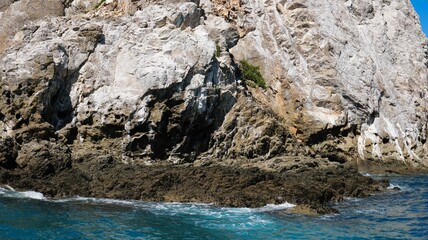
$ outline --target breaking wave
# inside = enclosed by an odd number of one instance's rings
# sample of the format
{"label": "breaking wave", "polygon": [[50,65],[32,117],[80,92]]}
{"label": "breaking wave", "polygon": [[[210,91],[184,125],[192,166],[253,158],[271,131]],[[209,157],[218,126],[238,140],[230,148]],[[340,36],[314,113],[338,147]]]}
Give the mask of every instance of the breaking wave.
{"label": "breaking wave", "polygon": [[23,192],[16,191],[11,187],[7,185],[0,187],[0,195],[5,196],[3,197],[22,198],[26,198],[40,200],[47,200],[43,194],[39,192],[33,191],[21,191]]}

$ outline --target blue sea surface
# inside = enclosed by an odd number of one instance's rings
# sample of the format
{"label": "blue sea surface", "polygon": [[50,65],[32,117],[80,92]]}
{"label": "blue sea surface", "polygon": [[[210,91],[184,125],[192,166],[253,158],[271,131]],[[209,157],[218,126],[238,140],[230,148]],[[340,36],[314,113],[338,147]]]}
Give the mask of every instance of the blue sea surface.
{"label": "blue sea surface", "polygon": [[76,198],[57,200],[46,200],[41,194],[34,192],[15,192],[10,189],[0,188],[0,239],[223,239],[390,239],[428,239],[428,176],[389,177],[392,186],[398,186],[403,190],[396,192],[392,191],[361,199],[350,198],[333,206],[340,210],[341,214],[318,216],[307,216],[287,213],[287,205],[279,206],[268,206],[258,209],[236,208],[223,208],[211,205],[167,203],[150,203],[139,201],[125,201],[104,199]]}

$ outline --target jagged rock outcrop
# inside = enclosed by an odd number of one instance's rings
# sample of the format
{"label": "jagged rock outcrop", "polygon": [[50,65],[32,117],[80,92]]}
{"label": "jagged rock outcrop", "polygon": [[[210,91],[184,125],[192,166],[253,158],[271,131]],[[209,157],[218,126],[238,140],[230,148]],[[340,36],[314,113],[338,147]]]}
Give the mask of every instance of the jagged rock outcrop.
{"label": "jagged rock outcrop", "polygon": [[[0,167],[7,169],[27,169],[38,177],[54,175],[66,169],[74,170],[89,163],[102,164],[106,162],[144,164],[197,162],[198,166],[208,162],[253,167],[259,165],[267,171],[336,165],[347,162],[391,164],[393,169],[396,164],[419,168],[428,166],[427,119],[428,73],[426,51],[427,41],[421,32],[416,14],[408,1],[344,1],[333,3],[329,1],[282,0],[180,1],[165,0],[141,1],[132,0],[106,1],[84,0],[19,1],[0,1]],[[267,89],[246,86],[238,67],[241,59],[259,67],[267,83]]]}
{"label": "jagged rock outcrop", "polygon": [[[281,120],[286,123],[297,139],[311,146],[316,153],[334,158],[387,162],[400,160],[407,164],[416,166],[427,165],[427,78],[426,58],[423,47],[427,42],[418,24],[418,18],[409,1],[343,1],[339,3],[326,1],[305,1],[228,1],[226,17],[235,16],[231,20],[239,27],[242,37],[236,46],[229,50],[236,60],[247,60],[260,67],[270,87],[268,91],[252,90],[254,97],[274,111]],[[219,1],[212,9],[213,13],[222,8]]]}
{"label": "jagged rock outcrop", "polygon": [[[36,23],[16,33],[14,45],[2,54],[2,77],[3,105],[2,116],[2,137],[15,138],[19,153],[28,154],[21,151],[42,141],[52,144],[69,147],[74,159],[74,154],[87,158],[108,153],[120,161],[171,159],[175,161],[192,160],[200,153],[207,150],[210,135],[220,126],[224,117],[236,101],[238,91],[231,56],[224,56],[220,61],[214,57],[215,41],[210,35],[214,35],[219,40],[224,37],[219,33],[223,29],[209,28],[200,24],[204,11],[194,3],[186,2],[180,4],[150,5],[129,17],[115,17],[116,12],[104,11],[95,12],[88,15],[67,17],[63,20],[54,18]],[[18,160],[18,165],[22,166],[23,160]],[[98,20],[88,19],[89,15]]]}
{"label": "jagged rock outcrop", "polygon": [[[100,5],[96,0],[62,1],[2,1],[2,25],[0,74],[2,87],[1,136],[6,146],[12,145],[13,152],[4,153],[6,165],[19,165],[29,146],[40,144],[46,147],[53,145],[70,149],[71,158],[86,158],[106,154],[125,162],[155,160],[192,161],[201,155],[224,159],[241,157],[266,159],[284,155],[322,156],[336,162],[355,161],[400,161],[416,166],[427,165],[427,75],[426,42],[417,23],[418,19],[408,1],[346,1],[342,2],[306,1],[108,1]],[[260,67],[269,89],[246,88],[240,80],[237,64],[243,59]]]}

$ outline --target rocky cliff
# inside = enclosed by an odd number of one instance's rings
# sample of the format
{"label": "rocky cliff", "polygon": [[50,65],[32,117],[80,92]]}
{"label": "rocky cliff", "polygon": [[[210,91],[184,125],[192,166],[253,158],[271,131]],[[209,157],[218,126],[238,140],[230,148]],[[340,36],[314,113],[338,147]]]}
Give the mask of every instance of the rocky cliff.
{"label": "rocky cliff", "polygon": [[[10,173],[26,170],[35,178],[57,175],[65,169],[99,171],[87,166],[124,163],[133,166],[175,164],[201,166],[214,163],[226,166],[257,167],[265,171],[291,171],[295,169],[328,168],[346,163],[356,163],[363,169],[376,171],[375,165],[388,170],[423,168],[428,166],[427,120],[428,58],[427,40],[422,33],[417,16],[408,0],[311,1],[301,0],[195,0],[191,1],[153,0],[47,0],[0,0],[0,165],[4,172],[1,182],[12,182]],[[263,88],[245,81],[239,67],[242,60],[259,68],[267,87]]]}

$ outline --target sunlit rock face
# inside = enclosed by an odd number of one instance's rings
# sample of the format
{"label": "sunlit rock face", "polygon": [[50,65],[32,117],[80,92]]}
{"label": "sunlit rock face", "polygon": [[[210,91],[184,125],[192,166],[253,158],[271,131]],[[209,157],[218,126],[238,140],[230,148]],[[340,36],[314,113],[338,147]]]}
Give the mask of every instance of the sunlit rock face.
{"label": "sunlit rock face", "polygon": [[237,45],[230,50],[237,61],[246,59],[261,67],[270,89],[266,91],[253,91],[254,96],[265,104],[287,123],[298,139],[312,146],[314,151],[326,154],[333,151],[340,155],[347,154],[367,160],[400,160],[412,164],[427,164],[427,81],[426,53],[423,47],[426,43],[426,39],[422,34],[417,15],[408,1],[242,1],[237,5],[230,1],[230,9],[235,9],[233,16],[242,36]]}
{"label": "sunlit rock face", "polygon": [[[427,42],[420,29],[418,18],[408,0],[392,1],[269,1],[239,0],[223,1],[137,1],[125,0],[100,2],[91,0],[73,1],[21,1],[0,1],[0,165],[7,168],[30,167],[38,160],[50,162],[54,169],[61,168],[54,160],[59,158],[77,162],[88,161],[120,161],[128,163],[215,161],[234,164],[265,161],[277,158],[276,165],[292,156],[340,162],[351,161],[381,163],[400,163],[412,166],[427,166]],[[267,89],[246,86],[238,65],[242,59],[259,68],[267,84]]]}

